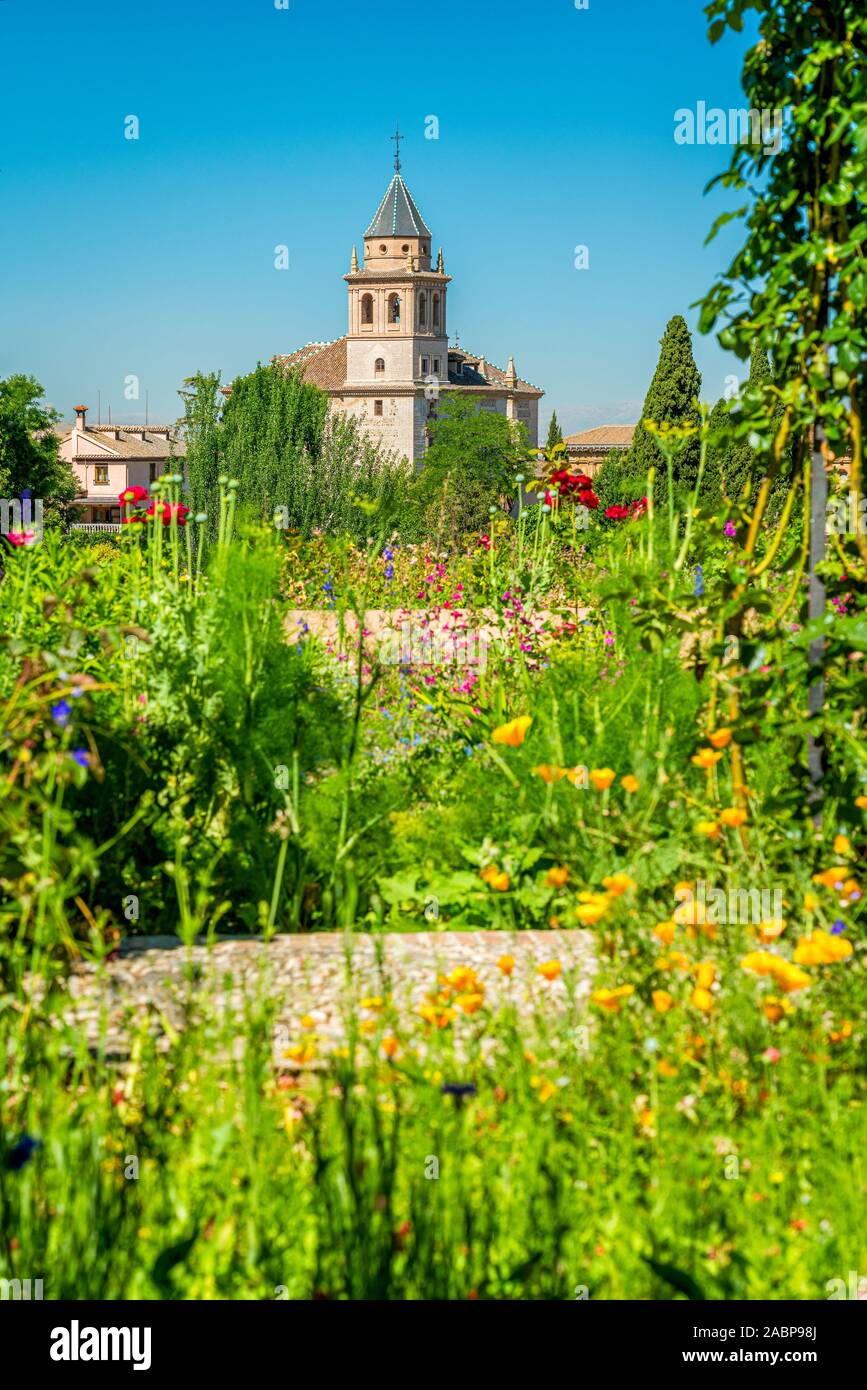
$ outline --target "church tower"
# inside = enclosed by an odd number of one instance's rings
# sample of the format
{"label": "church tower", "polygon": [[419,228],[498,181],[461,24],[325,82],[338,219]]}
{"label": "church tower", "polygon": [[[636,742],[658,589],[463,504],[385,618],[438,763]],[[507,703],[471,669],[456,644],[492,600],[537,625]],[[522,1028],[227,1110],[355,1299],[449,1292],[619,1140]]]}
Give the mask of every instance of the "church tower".
{"label": "church tower", "polygon": [[344,277],[348,287],[348,333],[346,343],[346,396],[352,398],[351,411],[363,417],[365,426],[384,446],[419,460],[424,452],[428,417],[435,412],[439,382],[448,382],[447,287],[451,278],[444,273],[442,250],[433,264],[431,235],[400,172],[399,134],[396,135],[395,173],[363,238],[363,266],[359,267],[357,249],[353,248],[350,272]]}

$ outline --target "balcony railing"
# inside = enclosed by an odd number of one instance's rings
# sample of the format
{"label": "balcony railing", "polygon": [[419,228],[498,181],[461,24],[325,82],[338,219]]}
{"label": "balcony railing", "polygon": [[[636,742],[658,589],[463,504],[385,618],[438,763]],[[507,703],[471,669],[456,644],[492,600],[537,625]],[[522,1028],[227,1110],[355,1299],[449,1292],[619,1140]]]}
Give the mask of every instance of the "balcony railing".
{"label": "balcony railing", "polygon": [[75,523],[71,526],[71,530],[92,534],[120,532],[123,528],[122,523],[116,522],[102,523]]}

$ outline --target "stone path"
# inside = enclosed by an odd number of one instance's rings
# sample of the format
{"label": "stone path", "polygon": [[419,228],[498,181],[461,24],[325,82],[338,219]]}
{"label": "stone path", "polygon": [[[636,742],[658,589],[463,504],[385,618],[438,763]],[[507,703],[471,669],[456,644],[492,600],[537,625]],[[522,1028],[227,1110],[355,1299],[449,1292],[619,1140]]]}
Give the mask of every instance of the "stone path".
{"label": "stone path", "polygon": [[[582,930],[507,932],[491,931],[388,934],[376,939],[367,934],[350,937],[351,965],[348,971],[345,939],[340,932],[275,936],[267,945],[255,938],[220,939],[210,951],[202,944],[188,952],[173,938],[130,938],[101,971],[89,963],[76,963],[69,980],[69,1003],[64,1013],[66,1021],[84,1033],[92,1049],[98,1042],[101,1014],[106,1013],[106,1049],[108,1058],[121,1061],[127,1056],[129,1022],[144,1014],[161,1047],[168,1047],[171,1033],[184,1027],[184,1005],[192,972],[196,992],[204,994],[221,1015],[227,1008],[240,1017],[244,1002],[263,981],[279,1003],[275,1040],[275,1058],[301,1035],[301,1018],[309,1014],[321,1046],[338,1045],[343,1037],[343,1009],[349,977],[355,998],[390,995],[401,1011],[413,1009],[442,974],[468,964],[485,984],[486,1001],[495,1005],[508,992],[521,1008],[563,1009],[568,996],[565,980],[544,981],[537,971],[540,963],[559,959],[565,972],[575,968],[578,998],[588,995],[594,967],[591,934]],[[496,965],[505,953],[516,958],[510,981]],[[377,956],[377,940],[382,947],[382,961]]]}

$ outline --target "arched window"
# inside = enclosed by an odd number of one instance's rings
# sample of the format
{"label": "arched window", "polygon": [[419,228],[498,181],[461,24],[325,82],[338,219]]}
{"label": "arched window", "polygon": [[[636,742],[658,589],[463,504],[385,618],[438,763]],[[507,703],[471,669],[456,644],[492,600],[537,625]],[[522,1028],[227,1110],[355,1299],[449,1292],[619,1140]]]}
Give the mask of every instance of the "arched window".
{"label": "arched window", "polygon": [[418,313],[418,321],[420,327],[425,327],[427,320],[427,303],[426,296],[423,291],[419,296]]}
{"label": "arched window", "polygon": [[385,374],[385,361],[381,357],[376,359],[374,366],[374,372],[376,377],[383,377]]}
{"label": "arched window", "polygon": [[361,321],[363,325],[373,325],[373,297],[370,293],[366,293],[362,296],[361,303]]}
{"label": "arched window", "polygon": [[438,293],[433,294],[433,326],[437,329],[440,325],[440,297]]}
{"label": "arched window", "polygon": [[400,324],[400,296],[396,293],[392,293],[388,298],[388,324]]}

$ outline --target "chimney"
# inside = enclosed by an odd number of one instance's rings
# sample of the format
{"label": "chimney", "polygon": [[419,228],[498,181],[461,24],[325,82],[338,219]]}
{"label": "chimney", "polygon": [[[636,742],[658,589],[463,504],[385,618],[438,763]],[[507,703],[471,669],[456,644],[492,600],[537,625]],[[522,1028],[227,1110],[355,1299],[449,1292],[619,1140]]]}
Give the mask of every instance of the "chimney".
{"label": "chimney", "polygon": [[76,428],[83,432],[86,431],[86,415],[88,407],[84,405],[78,405],[74,407],[76,418]]}

